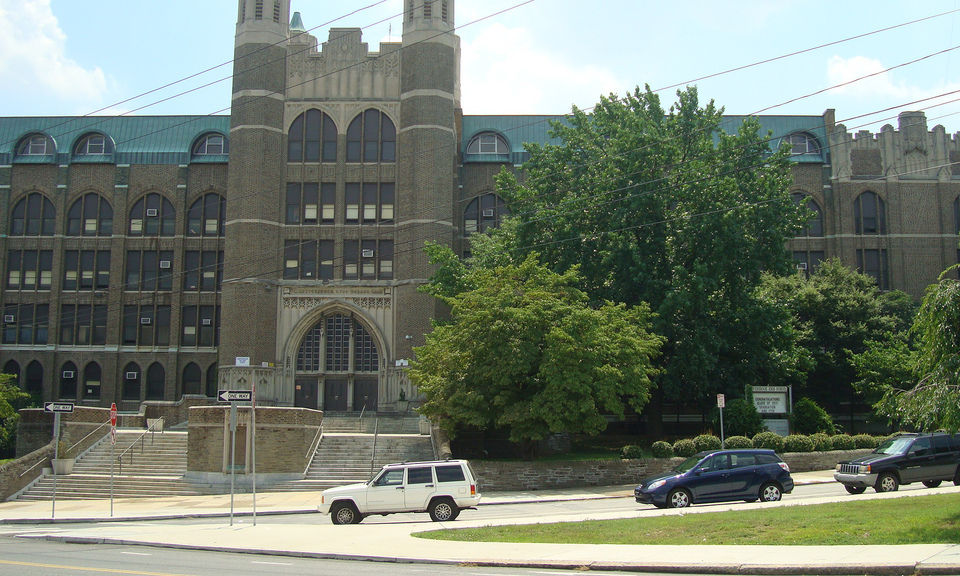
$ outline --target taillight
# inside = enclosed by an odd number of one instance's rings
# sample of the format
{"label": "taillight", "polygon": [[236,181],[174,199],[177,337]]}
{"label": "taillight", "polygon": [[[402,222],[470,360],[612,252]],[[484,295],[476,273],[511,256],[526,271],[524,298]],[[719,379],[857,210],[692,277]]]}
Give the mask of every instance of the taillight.
{"label": "taillight", "polygon": [[476,485],[472,484],[470,486],[470,490],[471,496],[475,496],[476,494]]}
{"label": "taillight", "polygon": [[782,462],[778,462],[779,466],[786,472],[789,473],[790,471],[789,467],[787,463],[780,461]]}

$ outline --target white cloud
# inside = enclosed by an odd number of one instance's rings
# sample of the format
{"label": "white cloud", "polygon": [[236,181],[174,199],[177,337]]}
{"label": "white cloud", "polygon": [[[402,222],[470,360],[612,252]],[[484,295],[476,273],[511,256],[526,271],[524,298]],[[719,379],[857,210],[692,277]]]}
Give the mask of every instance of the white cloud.
{"label": "white cloud", "polygon": [[7,91],[13,90],[31,95],[35,98],[50,97],[73,106],[91,106],[100,101],[107,89],[107,80],[103,71],[97,67],[90,69],[85,68],[70,58],[66,52],[66,37],[52,11],[49,0],[0,0],[0,53],[3,57],[0,61],[0,81]]}
{"label": "white cloud", "polygon": [[464,112],[468,114],[560,114],[569,112],[573,104],[587,108],[598,102],[600,94],[621,93],[624,85],[609,70],[593,65],[578,65],[571,63],[569,54],[558,51],[552,52],[533,43],[531,34],[526,29],[495,23],[481,30],[462,46],[462,88]]}

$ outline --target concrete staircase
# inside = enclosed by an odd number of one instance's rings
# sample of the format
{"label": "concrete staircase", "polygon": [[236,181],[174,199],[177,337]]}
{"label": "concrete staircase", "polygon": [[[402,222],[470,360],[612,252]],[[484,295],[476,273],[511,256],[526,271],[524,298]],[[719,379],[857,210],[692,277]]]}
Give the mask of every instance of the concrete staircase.
{"label": "concrete staircase", "polygon": [[[111,443],[108,436],[76,460],[72,474],[57,476],[56,498],[61,499],[86,499],[109,498],[111,493],[111,469],[112,455],[118,456],[129,448],[122,458],[122,462],[113,464],[113,497],[119,498],[171,496],[201,494],[200,490],[182,479],[187,467],[187,433],[168,431],[143,434],[143,430],[117,430],[117,445],[111,449]],[[17,500],[49,500],[53,498],[53,474],[46,474],[18,496]]]}

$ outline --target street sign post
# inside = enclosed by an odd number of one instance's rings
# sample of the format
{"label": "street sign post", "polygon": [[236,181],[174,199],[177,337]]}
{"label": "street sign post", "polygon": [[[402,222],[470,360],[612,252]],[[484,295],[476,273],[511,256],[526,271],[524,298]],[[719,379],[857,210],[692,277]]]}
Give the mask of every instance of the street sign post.
{"label": "street sign post", "polygon": [[56,414],[63,413],[72,413],[74,410],[74,404],[67,402],[44,402],[44,411]]}
{"label": "street sign post", "polygon": [[250,390],[218,390],[218,400],[222,402],[251,402],[253,398],[253,392]]}
{"label": "street sign post", "polygon": [[717,394],[717,404],[719,409],[720,429],[721,447],[725,446],[724,430],[723,421],[723,409],[725,406],[725,394]]}
{"label": "street sign post", "polygon": [[[73,413],[75,404],[67,402],[44,402],[44,411],[50,413],[54,413],[54,427],[53,436],[55,443],[55,449],[54,460],[59,459],[60,421],[60,417],[61,413]],[[55,509],[57,486],[57,466],[52,466],[53,470],[53,487],[51,517],[55,519]]]}
{"label": "street sign post", "polygon": [[111,440],[111,460],[110,483],[110,516],[113,517],[114,509],[114,476],[115,454],[116,437],[117,407],[115,402],[111,404],[110,413],[110,420],[111,428],[110,432]]}

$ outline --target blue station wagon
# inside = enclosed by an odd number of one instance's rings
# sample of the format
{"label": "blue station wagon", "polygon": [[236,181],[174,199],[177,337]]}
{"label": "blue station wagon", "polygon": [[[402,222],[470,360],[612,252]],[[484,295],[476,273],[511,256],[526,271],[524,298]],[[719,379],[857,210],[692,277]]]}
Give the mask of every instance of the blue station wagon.
{"label": "blue station wagon", "polygon": [[788,465],[771,449],[743,449],[739,450],[722,450],[701,452],[685,460],[668,473],[645,479],[635,490],[635,498],[638,503],[652,504],[660,508],[683,508],[695,503],[705,503],[742,500],[748,502],[759,500],[766,502],[779,501],[784,493],[790,493],[794,486]]}

